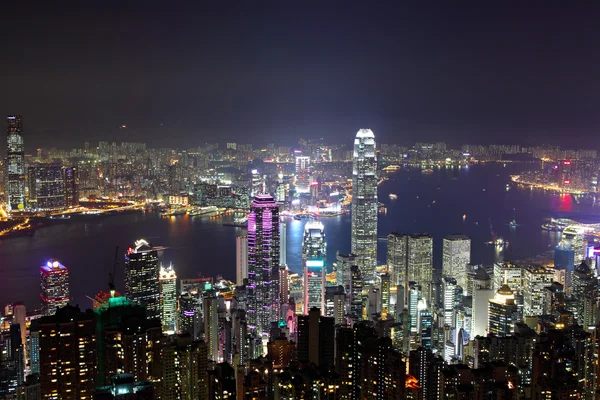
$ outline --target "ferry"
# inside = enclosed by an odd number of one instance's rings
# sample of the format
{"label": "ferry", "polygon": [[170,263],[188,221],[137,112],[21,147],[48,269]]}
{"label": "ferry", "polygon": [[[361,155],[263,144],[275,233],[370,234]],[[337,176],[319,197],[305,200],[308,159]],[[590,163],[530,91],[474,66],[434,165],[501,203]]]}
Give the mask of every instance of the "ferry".
{"label": "ferry", "polygon": [[193,216],[198,216],[207,214],[218,211],[218,208],[215,206],[210,206],[206,207],[197,208],[187,211],[188,215]]}
{"label": "ferry", "polygon": [[517,224],[515,219],[513,219],[509,224],[510,228],[515,228],[519,225]]}
{"label": "ferry", "polygon": [[168,212],[162,213],[162,216],[165,217],[175,216],[184,215],[186,214],[186,210],[184,209],[178,209]]}
{"label": "ferry", "polygon": [[397,194],[391,193],[390,192],[389,197],[392,200],[396,200],[398,198]]}
{"label": "ferry", "polygon": [[425,169],[424,169],[420,172],[423,174],[432,174],[434,173],[433,169],[429,168]]}

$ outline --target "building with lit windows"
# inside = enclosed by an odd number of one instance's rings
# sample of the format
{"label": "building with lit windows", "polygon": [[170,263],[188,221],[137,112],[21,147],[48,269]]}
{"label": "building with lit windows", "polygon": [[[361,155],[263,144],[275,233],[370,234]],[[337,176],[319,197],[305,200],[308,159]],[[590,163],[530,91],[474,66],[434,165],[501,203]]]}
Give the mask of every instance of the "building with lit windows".
{"label": "building with lit windows", "polygon": [[467,266],[470,262],[471,242],[470,238],[465,235],[448,235],[443,240],[442,276],[455,278],[460,286],[464,288],[466,287]]}
{"label": "building with lit windows", "polygon": [[522,287],[522,269],[519,265],[509,262],[495,262],[493,270],[493,290],[497,291],[505,284],[513,291],[520,292]]}
{"label": "building with lit windows", "polygon": [[135,244],[129,247],[125,256],[125,296],[131,300],[146,307],[148,318],[161,318],[160,307],[159,270],[158,254],[146,240],[140,239],[135,242]]}
{"label": "building with lit windows", "polygon": [[273,301],[277,301],[279,290],[273,284],[274,276],[280,265],[279,218],[279,207],[270,194],[257,194],[251,204],[251,210],[248,216],[248,300],[247,319],[249,328],[259,336],[268,335],[270,322],[278,319],[277,311],[278,307],[274,307]]}
{"label": "building with lit windows", "polygon": [[47,316],[54,315],[57,309],[66,306],[70,300],[69,277],[68,269],[57,261],[49,261],[40,267],[40,278],[41,292],[40,294],[42,310],[42,315]]}
{"label": "building with lit windows", "polygon": [[96,318],[93,312],[81,312],[79,308],[68,305],[57,310],[55,315],[43,317],[39,320],[39,350],[41,399],[92,399],[93,392],[96,386],[97,363]]}
{"label": "building with lit windows", "polygon": [[408,235],[400,233],[391,233],[388,237],[388,250],[387,257],[388,271],[391,276],[391,281],[398,285],[402,285],[407,286],[405,280],[408,275],[409,280],[421,286],[423,295],[426,300],[427,304],[430,304],[431,298],[433,267],[433,238],[428,234],[416,234]]}
{"label": "building with lit windows", "polygon": [[522,274],[524,304],[523,315],[526,316],[539,316],[544,315],[545,289],[550,286],[554,280],[554,271],[540,266],[530,266],[523,269]]}
{"label": "building with lit windows", "polygon": [[159,283],[160,303],[161,319],[163,332],[166,334],[172,334],[176,332],[177,326],[177,276],[171,264],[168,268],[161,267],[159,273]]}
{"label": "building with lit windows", "polygon": [[501,337],[509,336],[513,332],[516,319],[516,312],[515,297],[513,291],[509,286],[505,284],[497,291],[493,299],[489,299],[488,322],[488,334],[495,335]]}
{"label": "building with lit windows", "polygon": [[377,183],[377,163],[375,138],[373,132],[369,129],[362,129],[357,132],[354,144],[353,159],[351,223],[351,252],[357,256],[363,279],[369,280],[374,278],[377,264],[377,234],[378,212]]}
{"label": "building with lit windows", "polygon": [[24,209],[26,205],[26,196],[25,168],[24,145],[22,130],[22,121],[21,116],[7,116],[7,161],[6,165],[7,171],[6,176],[7,180],[7,184],[5,189],[7,197],[7,203],[9,210],[15,211],[19,211]]}
{"label": "building with lit windows", "polygon": [[64,205],[66,208],[75,207],[79,206],[79,196],[78,167],[64,167],[62,173],[64,181]]}
{"label": "building with lit windows", "polygon": [[162,346],[160,355],[161,357],[161,371],[160,386],[161,400],[200,399],[209,399],[208,392],[208,357],[207,346],[205,342],[192,340],[191,335],[183,334],[173,338]]}
{"label": "building with lit windows", "polygon": [[304,235],[302,247],[303,253],[302,257],[304,266],[303,270],[304,290],[304,312],[305,314],[314,307],[318,308],[323,315],[325,315],[325,281],[327,270],[325,265],[326,245],[323,223],[316,221],[310,221],[305,224],[304,231]]}
{"label": "building with lit windows", "polygon": [[237,236],[236,239],[236,284],[241,287],[244,283],[244,279],[247,279],[248,275],[248,256],[247,252],[248,248],[248,236]]}
{"label": "building with lit windows", "polygon": [[296,193],[309,193],[310,191],[311,180],[310,169],[310,157],[306,156],[296,156]]}
{"label": "building with lit windows", "polygon": [[218,304],[218,299],[212,294],[204,297],[203,302],[203,315],[204,337],[204,341],[206,342],[208,350],[208,359],[217,362],[223,361],[219,351],[219,327]]}
{"label": "building with lit windows", "polygon": [[57,210],[65,207],[65,183],[63,175],[63,169],[60,163],[48,163],[46,164],[38,163],[29,168],[30,189],[29,193],[30,201],[35,209],[40,210]]}

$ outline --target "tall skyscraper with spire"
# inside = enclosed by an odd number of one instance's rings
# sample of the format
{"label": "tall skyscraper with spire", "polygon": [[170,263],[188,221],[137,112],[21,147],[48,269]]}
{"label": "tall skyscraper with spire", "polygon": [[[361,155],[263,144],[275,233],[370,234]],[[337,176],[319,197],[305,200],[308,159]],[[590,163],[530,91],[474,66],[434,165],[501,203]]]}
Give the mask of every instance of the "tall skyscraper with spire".
{"label": "tall skyscraper with spire", "polygon": [[6,188],[7,198],[8,209],[16,211],[21,210],[25,207],[25,171],[24,148],[24,144],[22,132],[22,123],[21,116],[7,116],[7,184]]}
{"label": "tall skyscraper with spire", "polygon": [[249,327],[259,336],[268,335],[271,322],[278,319],[276,302],[279,298],[279,290],[274,279],[280,266],[280,251],[279,208],[273,197],[268,194],[257,194],[251,204],[251,211],[248,217],[248,288],[248,303],[247,318]]}
{"label": "tall skyscraper with spire", "polygon": [[374,134],[370,129],[360,129],[357,133],[354,143],[353,160],[352,218],[351,229],[351,252],[356,254],[363,278],[369,279],[374,276],[377,263],[377,226],[378,218],[376,146]]}

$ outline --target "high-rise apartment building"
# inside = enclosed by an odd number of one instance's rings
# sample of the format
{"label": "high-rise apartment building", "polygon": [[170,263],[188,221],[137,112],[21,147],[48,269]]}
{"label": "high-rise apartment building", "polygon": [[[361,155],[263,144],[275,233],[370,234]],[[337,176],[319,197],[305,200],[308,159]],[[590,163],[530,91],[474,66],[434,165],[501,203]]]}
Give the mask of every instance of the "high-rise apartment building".
{"label": "high-rise apartment building", "polygon": [[206,342],[208,349],[208,358],[214,362],[218,362],[222,361],[219,352],[219,327],[218,304],[217,298],[212,294],[207,296],[203,299],[204,341]]}
{"label": "high-rise apartment building", "polygon": [[162,370],[160,381],[161,391],[161,400],[196,399],[209,399],[208,392],[208,356],[206,343],[192,340],[191,336],[187,334],[183,334],[174,338],[163,346],[160,353]]}
{"label": "high-rise apartment building", "polygon": [[248,236],[236,236],[236,284],[239,286],[243,286],[244,280],[248,278]]}
{"label": "high-rise apartment building", "polygon": [[467,266],[470,262],[471,242],[470,238],[465,235],[448,235],[443,240],[442,276],[447,277],[451,277],[457,280],[458,285],[464,288],[466,287]]}
{"label": "high-rise apartment building", "polygon": [[334,359],[334,339],[335,335],[334,324],[334,318],[321,316],[321,309],[313,308],[308,311],[306,315],[298,317],[298,329],[297,352],[298,360],[302,362],[308,361],[320,366],[328,365],[333,367]]}
{"label": "high-rise apartment building", "polygon": [[96,331],[96,319],[94,313],[88,312],[81,312],[78,307],[67,306],[58,310],[55,315],[43,317],[39,320],[40,376],[41,398],[46,399],[60,399],[69,400],[92,399],[95,386],[97,354]]}
{"label": "high-rise apartment building", "polygon": [[6,193],[7,199],[7,204],[10,210],[17,211],[23,210],[26,206],[25,189],[26,184],[25,177],[24,141],[23,140],[21,116],[8,116],[7,119],[7,177]]}
{"label": "high-rise apartment building", "polygon": [[363,279],[374,279],[377,263],[377,231],[378,215],[376,146],[374,134],[370,129],[362,129],[357,132],[354,144],[353,159],[351,235],[351,252],[357,256]]}
{"label": "high-rise apartment building", "polygon": [[423,295],[428,305],[432,300],[431,294],[432,290],[433,258],[433,238],[427,234],[417,234],[409,235],[398,233],[392,233],[388,235],[388,247],[387,260],[388,270],[392,282],[397,285],[402,285],[406,286],[406,276],[411,281],[422,287]]}
{"label": "high-rise apartment building", "polygon": [[40,294],[42,310],[42,315],[47,316],[54,315],[57,309],[66,306],[70,300],[69,278],[68,269],[57,261],[49,261],[40,267],[40,280],[41,292]]}
{"label": "high-rise apartment building", "polygon": [[139,304],[146,306],[147,314],[147,318],[160,318],[160,308],[159,271],[158,254],[146,240],[140,239],[135,242],[135,244],[129,247],[125,256],[125,296],[129,299]]}
{"label": "high-rise apartment building", "polygon": [[273,286],[274,273],[278,272],[280,251],[279,234],[279,207],[270,194],[257,194],[251,204],[251,211],[248,217],[248,301],[247,318],[249,326],[258,336],[268,335],[270,322],[279,319],[276,314],[277,308],[273,306],[273,302],[277,301],[279,289]]}
{"label": "high-rise apartment building", "polygon": [[160,312],[163,332],[167,334],[172,334],[176,332],[177,326],[177,276],[171,264],[168,268],[161,267],[159,273]]}

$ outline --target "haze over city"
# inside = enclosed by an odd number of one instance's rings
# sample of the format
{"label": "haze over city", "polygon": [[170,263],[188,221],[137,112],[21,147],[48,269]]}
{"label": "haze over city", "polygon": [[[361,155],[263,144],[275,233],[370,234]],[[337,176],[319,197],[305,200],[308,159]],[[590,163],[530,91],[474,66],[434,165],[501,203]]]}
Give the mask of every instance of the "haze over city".
{"label": "haze over city", "polygon": [[598,148],[590,141],[600,129],[600,117],[596,106],[600,101],[598,34],[599,3],[590,1],[424,3],[340,1],[322,2],[243,1],[230,3],[206,2],[65,2],[59,8],[42,1],[4,3],[0,41],[6,52],[0,70],[4,80],[0,106],[4,114],[26,114],[27,150],[49,146],[69,147],[73,137],[89,141],[143,141],[152,146],[193,147],[217,137],[228,142],[250,137],[261,145],[271,142],[295,145],[298,137],[313,138],[324,137],[338,143],[364,125],[374,130],[382,143],[408,144],[420,140],[459,143],[535,144],[541,141],[566,146],[574,138]]}

